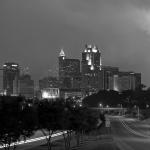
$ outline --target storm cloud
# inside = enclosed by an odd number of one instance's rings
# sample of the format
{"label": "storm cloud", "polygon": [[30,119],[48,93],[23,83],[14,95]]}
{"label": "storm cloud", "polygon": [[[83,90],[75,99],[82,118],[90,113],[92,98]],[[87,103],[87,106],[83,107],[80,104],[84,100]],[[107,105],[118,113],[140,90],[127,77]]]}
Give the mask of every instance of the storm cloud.
{"label": "storm cloud", "polygon": [[102,50],[103,63],[104,65],[117,66],[122,70],[140,72],[142,73],[142,82],[148,86],[150,86],[149,75],[150,77],[150,58],[150,0],[10,0],[1,0],[0,3],[0,65],[7,61],[12,61],[20,63],[23,66],[28,66],[35,80],[47,74],[47,70],[50,69],[55,70],[57,64],[58,56],[60,48],[64,48],[65,53],[68,57],[81,58],[81,53],[86,43],[96,44]]}

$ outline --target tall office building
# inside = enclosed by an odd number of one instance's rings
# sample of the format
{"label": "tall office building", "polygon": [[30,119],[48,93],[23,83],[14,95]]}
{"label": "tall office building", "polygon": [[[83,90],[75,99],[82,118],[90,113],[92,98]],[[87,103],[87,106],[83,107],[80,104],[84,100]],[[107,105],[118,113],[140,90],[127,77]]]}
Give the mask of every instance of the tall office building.
{"label": "tall office building", "polygon": [[18,90],[19,95],[24,96],[27,98],[33,98],[34,96],[34,81],[32,80],[30,75],[26,74],[22,75],[21,75],[19,79]]}
{"label": "tall office building", "polygon": [[135,90],[140,88],[141,82],[141,75],[140,73],[128,72],[119,72],[119,87],[120,91],[129,90]]}
{"label": "tall office building", "polygon": [[118,79],[117,75],[118,77],[119,68],[118,67],[106,66],[102,66],[102,71],[101,71],[103,75],[103,88],[101,89],[106,90],[117,90],[118,88],[117,77]]}
{"label": "tall office building", "polygon": [[81,71],[82,69],[82,90],[89,93],[91,92],[95,92],[99,90],[99,87],[100,89],[102,85],[101,84],[102,80],[101,76],[102,64],[101,51],[95,46],[90,45],[86,45],[85,48],[82,53],[82,64],[81,64],[82,66]]}
{"label": "tall office building", "polygon": [[61,48],[61,51],[59,55],[59,76],[60,84],[60,88],[67,89],[71,89],[69,88],[73,89],[81,87],[80,86],[80,60],[78,59],[74,59],[66,58],[64,51]]}
{"label": "tall office building", "polygon": [[18,93],[18,83],[19,75],[20,71],[19,66],[17,63],[9,62],[7,64],[6,62],[3,66],[3,89],[6,95],[17,95]]}
{"label": "tall office building", "polygon": [[82,73],[91,73],[93,70],[94,72],[97,71],[101,70],[102,64],[101,51],[95,46],[90,45],[86,45],[85,48],[85,49],[82,53]]}

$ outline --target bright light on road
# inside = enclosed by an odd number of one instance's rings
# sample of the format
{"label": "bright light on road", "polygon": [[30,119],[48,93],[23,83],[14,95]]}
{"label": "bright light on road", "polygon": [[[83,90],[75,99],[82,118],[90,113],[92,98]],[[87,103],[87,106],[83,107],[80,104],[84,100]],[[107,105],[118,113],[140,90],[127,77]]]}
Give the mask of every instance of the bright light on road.
{"label": "bright light on road", "polygon": [[[38,141],[43,140],[49,137],[50,136],[42,136],[42,137],[31,139],[24,141],[24,140],[14,143],[13,142],[10,146],[18,145],[27,144],[25,143],[30,143]],[[58,136],[63,135],[61,134],[66,133],[66,131],[62,132],[56,133],[52,135],[52,138]],[[6,147],[4,146],[0,146],[0,149]]]}

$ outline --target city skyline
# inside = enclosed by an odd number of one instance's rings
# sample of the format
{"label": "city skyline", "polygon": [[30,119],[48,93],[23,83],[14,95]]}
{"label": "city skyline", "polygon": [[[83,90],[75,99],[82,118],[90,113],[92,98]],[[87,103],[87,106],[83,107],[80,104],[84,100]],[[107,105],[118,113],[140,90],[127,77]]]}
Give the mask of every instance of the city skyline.
{"label": "city skyline", "polygon": [[81,54],[85,44],[96,44],[102,51],[102,57],[104,65],[116,66],[120,68],[124,71],[128,70],[142,73],[142,81],[146,86],[150,86],[149,75],[150,75],[149,66],[150,45],[149,42],[149,30],[150,20],[149,10],[150,2],[145,0],[144,1],[138,0],[136,1],[132,0],[122,1],[115,0],[112,2],[111,0],[91,1],[80,0],[75,1],[61,0],[49,1],[43,0],[42,2],[38,0],[32,0],[29,2],[25,1],[13,0],[12,1],[2,0],[0,3],[0,14],[1,18],[0,33],[1,31],[0,40],[0,63],[1,65],[8,61],[9,62],[14,62],[18,63],[22,66],[27,66],[30,68],[32,76],[36,81],[47,74],[47,70],[56,68],[60,49],[62,47],[68,57],[79,58],[81,59]]}
{"label": "city skyline", "polygon": [[[38,82],[44,78],[53,77],[60,80],[60,69],[59,67],[64,64],[66,66],[67,64],[67,68],[62,68],[64,69],[68,72],[64,73],[66,74],[63,78],[65,77],[68,80],[67,78],[71,75],[71,76],[74,76],[78,78],[77,76],[80,76],[79,73],[83,74],[83,60],[86,59],[86,63],[88,63],[85,68],[89,70],[90,71],[102,70],[102,67],[105,71],[105,68],[114,68],[119,69],[118,67],[114,66],[106,66],[104,63],[102,66],[102,57],[101,50],[94,44],[85,44],[85,49],[81,52],[82,56],[82,59],[72,58],[74,57],[69,58],[65,53],[63,49],[60,49],[60,52],[58,56],[58,68],[59,69],[55,68],[55,71],[50,69],[46,70],[49,72],[50,70],[50,73],[45,76],[38,78],[37,81],[35,79],[35,89],[39,89],[39,85],[40,86]],[[28,67],[18,66],[20,71],[20,77],[22,76],[31,74],[32,77],[32,75],[29,70],[30,70]],[[132,69],[132,71],[126,70],[126,71],[124,70],[126,74],[126,75],[131,73],[136,74]],[[6,62],[4,65],[3,63],[3,68],[7,63],[9,64],[16,64],[16,62]],[[100,81],[96,81],[96,84],[100,84],[99,86],[103,86],[101,85]],[[94,84],[94,78],[91,78],[91,83]],[[75,84],[79,86],[77,82],[78,79],[74,81]],[[65,60],[65,63],[60,61],[60,58],[62,58],[62,60]],[[140,83],[143,84],[141,81],[141,75],[140,76]],[[94,60],[96,64],[97,62],[97,65],[93,63]],[[74,73],[71,71],[75,71],[74,74],[75,75],[71,74]],[[1,71],[3,70],[5,69],[1,69]],[[102,78],[101,76],[101,80],[103,80]],[[103,87],[104,89],[107,87]],[[117,90],[118,92],[118,89],[114,89]],[[79,66],[79,67],[76,66],[80,65]],[[82,78],[87,78],[85,77],[84,77]],[[86,82],[84,81],[83,81],[84,83]],[[117,74],[120,72],[116,73]],[[139,73],[138,74],[142,74],[140,73]],[[1,78],[2,80],[2,75]],[[108,89],[110,88],[109,86]],[[128,86],[127,89],[129,88]],[[90,56],[91,54],[91,58]],[[65,86],[64,84],[63,86]],[[89,64],[90,63],[92,64]],[[31,71],[32,73],[32,70]]]}

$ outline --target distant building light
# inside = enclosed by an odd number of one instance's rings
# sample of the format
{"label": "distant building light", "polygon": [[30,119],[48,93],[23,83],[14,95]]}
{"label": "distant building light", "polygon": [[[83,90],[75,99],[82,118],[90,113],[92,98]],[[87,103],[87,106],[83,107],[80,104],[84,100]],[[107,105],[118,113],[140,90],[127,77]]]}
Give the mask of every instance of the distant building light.
{"label": "distant building light", "polygon": [[114,86],[114,91],[119,91],[118,87],[116,86]]}
{"label": "distant building light", "polygon": [[91,59],[88,60],[88,65],[92,65]]}
{"label": "distant building light", "polygon": [[12,67],[17,67],[19,65],[13,64],[12,63]]}
{"label": "distant building light", "polygon": [[7,96],[5,95],[7,95],[7,90],[4,90],[3,95]]}
{"label": "distant building light", "polygon": [[59,55],[60,57],[64,56],[65,58],[65,54],[62,48]]}
{"label": "distant building light", "polygon": [[86,60],[89,60],[90,56],[89,58],[89,54],[86,55]]}
{"label": "distant building light", "polygon": [[42,98],[45,99],[52,99],[59,98],[59,89],[57,88],[46,88],[48,89],[43,89],[42,92]]}
{"label": "distant building light", "polygon": [[92,47],[92,52],[97,53],[98,50],[94,47],[93,49]]}
{"label": "distant building light", "polygon": [[92,64],[90,69],[93,70],[94,70],[94,66]]}
{"label": "distant building light", "polygon": [[82,107],[82,104],[79,104],[79,107]]}

